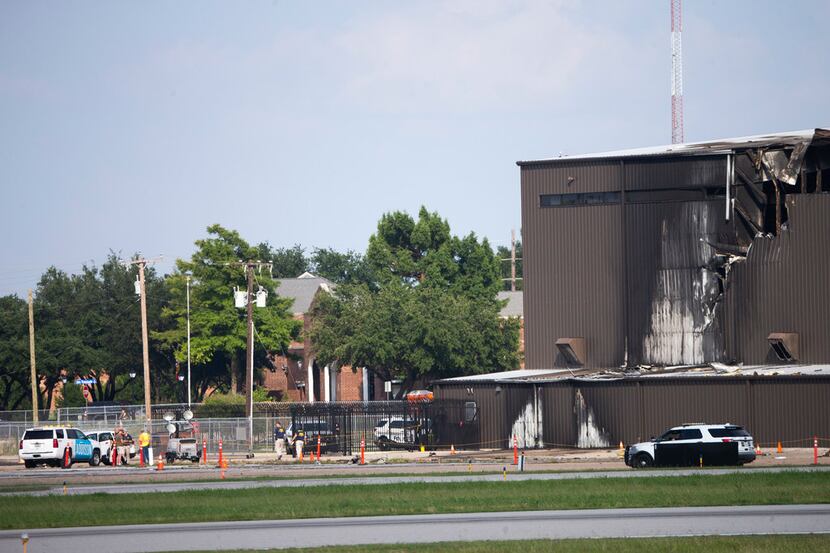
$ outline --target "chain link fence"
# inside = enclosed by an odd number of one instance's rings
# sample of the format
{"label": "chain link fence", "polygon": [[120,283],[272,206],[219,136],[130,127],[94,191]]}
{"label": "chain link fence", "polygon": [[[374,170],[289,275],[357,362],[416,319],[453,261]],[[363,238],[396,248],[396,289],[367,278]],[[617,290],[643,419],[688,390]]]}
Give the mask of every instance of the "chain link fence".
{"label": "chain link fence", "polygon": [[[479,442],[477,420],[466,420],[462,401],[440,401],[417,403],[402,401],[291,403],[271,402],[255,404],[252,420],[245,417],[244,406],[193,404],[190,408],[194,415],[190,422],[183,421],[187,404],[154,405],[151,432],[155,454],[165,451],[170,434],[165,416],[172,419],[176,431],[183,437],[194,437],[207,445],[209,457],[216,458],[221,439],[224,453],[231,454],[270,451],[274,450],[274,426],[279,421],[290,437],[302,428],[306,435],[306,448],[316,449],[319,439],[321,452],[332,455],[357,455],[364,441],[366,451],[401,449],[434,448],[453,444],[458,448]],[[143,406],[92,405],[85,408],[63,408],[56,411],[51,419],[42,419],[39,424],[68,425],[87,432],[110,430],[121,424],[135,439],[146,426]],[[0,420],[0,454],[16,454],[18,441],[26,429],[35,426],[31,420],[21,416],[22,420]]]}

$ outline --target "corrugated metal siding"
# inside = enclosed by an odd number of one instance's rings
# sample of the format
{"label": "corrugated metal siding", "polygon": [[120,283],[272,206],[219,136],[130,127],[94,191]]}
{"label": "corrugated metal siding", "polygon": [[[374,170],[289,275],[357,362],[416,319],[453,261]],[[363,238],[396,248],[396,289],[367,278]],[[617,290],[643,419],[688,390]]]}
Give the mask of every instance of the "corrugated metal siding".
{"label": "corrugated metal siding", "polygon": [[791,447],[808,447],[812,436],[826,438],[830,437],[830,389],[827,379],[802,377],[797,379],[777,379],[773,381],[761,379],[751,381],[752,395],[752,407],[754,420],[750,427],[757,440],[770,444],[781,440]]}
{"label": "corrugated metal siding", "polygon": [[827,251],[830,240],[830,194],[812,194],[788,197],[789,227],[776,238],[755,237],[745,263],[734,265],[729,278],[729,285],[732,291],[729,300],[729,329],[734,331],[734,339],[728,340],[730,356],[750,365],[777,361],[767,342],[767,336],[773,332],[797,332],[800,336],[800,361],[808,363],[830,362],[830,284],[830,256]]}
{"label": "corrugated metal siding", "polygon": [[576,382],[572,385],[580,392],[585,400],[587,408],[591,408],[597,432],[606,438],[609,446],[613,446],[630,433],[628,425],[638,422],[639,418],[636,414],[638,405],[636,383],[631,380],[609,382],[595,381],[586,381]]}
{"label": "corrugated metal siding", "polygon": [[721,330],[722,309],[716,307],[720,292],[718,277],[704,268],[715,252],[705,241],[716,244],[725,227],[723,201],[701,201],[626,205],[626,244],[629,298],[628,313],[628,358],[631,365],[688,365],[722,360],[724,349]]}
{"label": "corrugated metal siding", "polygon": [[[587,367],[603,367],[619,365],[622,361],[624,337],[618,330],[623,324],[623,292],[621,210],[620,205],[588,206],[572,208],[539,208],[540,194],[619,190],[621,170],[618,165],[593,163],[570,167],[540,168],[522,168],[523,253],[524,257],[525,328],[526,368],[549,368],[563,365],[554,342],[560,337],[584,337],[587,342]],[[576,180],[568,187],[567,176],[575,176]]]}
{"label": "corrugated metal siding", "polygon": [[546,447],[571,447],[577,442],[576,431],[576,424],[574,414],[574,391],[571,384],[564,383],[546,383],[539,386],[539,395],[541,399],[543,426],[543,442]]}
{"label": "corrugated metal siding", "polygon": [[[640,435],[644,439],[661,433],[669,427],[689,422],[723,423],[727,422],[745,425],[749,423],[747,394],[743,379],[720,378],[713,380],[683,378],[679,379],[653,381],[642,379],[642,392],[643,419],[641,428],[635,424],[630,425],[626,434],[630,440]],[[631,431],[638,428],[636,432]]]}
{"label": "corrugated metal siding", "polygon": [[538,194],[553,194],[616,191],[620,189],[620,181],[619,162],[614,161],[596,162],[576,162],[546,166],[536,166],[522,167],[521,171],[522,187],[534,192],[536,199],[535,206],[539,207]]}
{"label": "corrugated metal siding", "polygon": [[[461,444],[456,447],[473,447],[483,449],[512,447],[509,443],[513,425],[520,412],[525,406],[529,392],[521,386],[507,384],[503,385],[489,382],[485,383],[466,383],[462,385],[450,384],[436,384],[435,389],[436,395],[446,399],[452,399],[466,401],[474,401],[477,407],[479,430],[479,442],[475,444]],[[496,388],[502,390],[497,393]]]}
{"label": "corrugated metal siding", "polygon": [[499,384],[503,392],[495,394],[496,383],[476,384],[471,395],[462,383],[443,383],[436,385],[436,397],[440,399],[463,399],[477,402],[480,418],[482,448],[493,447],[510,448],[514,424],[529,402],[533,403],[533,389],[537,388],[541,410],[542,442],[546,447],[578,446],[580,411],[575,400],[578,394],[584,399],[585,407],[591,410],[596,429],[612,447],[620,441],[631,443],[658,435],[669,428],[686,422],[731,423],[743,425],[762,443],[770,444],[780,440],[793,446],[806,444],[812,436],[830,437],[830,378],[801,376],[756,377],[749,376],[691,378],[687,377],[635,378],[607,381],[567,380],[551,382]]}
{"label": "corrugated metal siding", "polygon": [[726,156],[698,156],[691,158],[643,160],[625,162],[626,188],[630,190],[645,190],[667,188],[690,188],[706,186],[725,186],[726,180]]}

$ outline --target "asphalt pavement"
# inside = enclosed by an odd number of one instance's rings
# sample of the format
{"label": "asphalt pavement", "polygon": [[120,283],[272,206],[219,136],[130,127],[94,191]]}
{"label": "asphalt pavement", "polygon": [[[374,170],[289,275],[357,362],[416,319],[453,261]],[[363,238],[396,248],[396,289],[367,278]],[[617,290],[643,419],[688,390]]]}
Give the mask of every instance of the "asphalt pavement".
{"label": "asphalt pavement", "polygon": [[[29,530],[28,553],[89,553],[109,553],[277,548],[382,543],[416,543],[448,541],[692,536],[705,535],[797,534],[830,532],[830,505],[790,505],[786,506],[762,506],[542,511],[311,519],[93,527]],[[0,552],[20,551],[20,531],[1,531],[0,536]]]}
{"label": "asphalt pavement", "polygon": [[[245,489],[265,487],[278,488],[289,488],[323,486],[364,485],[376,485],[406,483],[422,483],[433,484],[457,482],[497,482],[506,478],[501,474],[459,474],[450,475],[377,476],[373,477],[309,477],[285,479],[227,480],[184,482],[132,483],[131,484],[68,486],[65,493],[69,495],[83,495],[99,493],[113,494],[158,493],[198,490]],[[674,477],[697,475],[757,474],[783,472],[829,472],[830,467],[826,466],[811,467],[776,467],[748,469],[738,467],[730,468],[657,470],[599,471],[549,473],[517,472],[511,471],[506,474],[507,481],[547,481],[598,478],[646,478],[663,476]],[[4,493],[0,495],[21,495],[36,496],[64,494],[63,485],[44,490]]]}

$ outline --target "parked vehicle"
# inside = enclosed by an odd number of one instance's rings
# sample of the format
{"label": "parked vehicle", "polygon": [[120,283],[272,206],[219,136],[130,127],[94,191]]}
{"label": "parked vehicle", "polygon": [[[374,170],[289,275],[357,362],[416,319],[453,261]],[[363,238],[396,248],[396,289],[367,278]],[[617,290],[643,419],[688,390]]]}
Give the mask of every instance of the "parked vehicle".
{"label": "parked vehicle", "polygon": [[178,460],[188,460],[194,463],[199,462],[201,457],[201,450],[196,438],[181,438],[171,437],[168,441],[165,455],[167,463],[172,463]]}
{"label": "parked vehicle", "polygon": [[755,460],[754,442],[752,436],[741,426],[729,424],[716,424],[694,423],[671,428],[658,438],[626,447],[624,458],[626,464],[635,468],[644,468],[654,466],[695,466],[701,463],[708,466],[719,465],[741,465]]}
{"label": "parked vehicle", "polygon": [[19,456],[24,462],[26,468],[33,468],[40,464],[69,469],[74,462],[85,461],[91,466],[97,466],[101,459],[101,448],[97,441],[88,437],[81,431],[73,428],[63,427],[37,427],[27,429],[19,443]]}
{"label": "parked vehicle", "polygon": [[[95,430],[86,433],[86,435],[100,444],[101,460],[106,465],[111,464],[113,441],[113,430]],[[129,455],[131,459],[135,457],[137,453],[136,446],[134,440],[130,434],[126,434],[126,440],[129,446]]]}
{"label": "parked vehicle", "polygon": [[381,450],[397,447],[407,448],[411,449],[420,444],[424,444],[429,443],[428,436],[431,426],[428,421],[425,425],[422,421],[410,419],[406,420],[401,417],[389,417],[391,418],[379,421],[374,430],[375,442]]}
{"label": "parked vehicle", "polygon": [[303,428],[306,438],[304,447],[306,451],[316,450],[318,438],[320,438],[321,448],[321,452],[332,451],[337,450],[340,430],[338,426],[331,428],[327,420],[314,420],[308,421],[298,420],[291,423],[286,430],[286,445],[288,453],[295,455],[294,449],[293,438],[297,428]]}
{"label": "parked vehicle", "polygon": [[87,437],[98,442],[100,451],[101,461],[107,465],[111,464],[111,460],[113,447],[113,435],[111,431],[106,430],[86,432]]}

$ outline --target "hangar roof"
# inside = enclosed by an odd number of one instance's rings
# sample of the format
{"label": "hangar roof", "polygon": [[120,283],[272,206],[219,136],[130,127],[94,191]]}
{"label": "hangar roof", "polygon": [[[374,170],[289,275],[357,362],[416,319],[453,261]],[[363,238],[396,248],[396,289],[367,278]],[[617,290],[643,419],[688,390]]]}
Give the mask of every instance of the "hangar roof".
{"label": "hangar roof", "polygon": [[517,165],[522,166],[538,164],[548,164],[572,161],[613,159],[637,157],[705,155],[722,154],[737,150],[749,148],[763,148],[792,146],[803,143],[811,143],[816,141],[830,142],[830,128],[817,128],[804,130],[715,140],[711,141],[677,144],[574,155],[563,155],[553,158],[534,160],[518,161]]}

